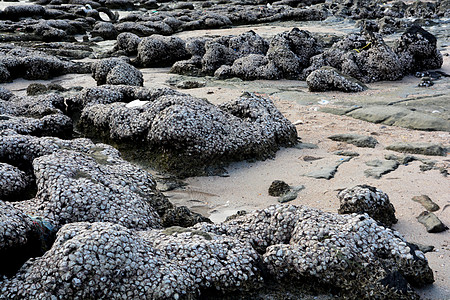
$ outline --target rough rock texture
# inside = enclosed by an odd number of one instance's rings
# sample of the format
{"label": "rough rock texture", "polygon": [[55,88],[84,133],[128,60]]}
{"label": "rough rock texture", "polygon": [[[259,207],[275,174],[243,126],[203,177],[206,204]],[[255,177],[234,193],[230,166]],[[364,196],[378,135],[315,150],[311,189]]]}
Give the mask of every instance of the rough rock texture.
{"label": "rough rock texture", "polygon": [[317,70],[313,71],[306,79],[307,84],[310,91],[323,91],[336,90],[346,92],[360,92],[366,90],[368,87],[361,82],[351,77],[341,73],[336,69],[332,67],[325,66]]}
{"label": "rough rock texture", "polygon": [[267,55],[268,59],[278,68],[283,75],[284,78],[298,79],[303,69],[309,66],[310,62],[310,58],[322,52],[322,49],[318,41],[307,31],[297,29],[299,28],[295,28],[290,31],[278,34],[271,40]]}
{"label": "rough rock texture", "polygon": [[69,117],[61,114],[53,114],[39,118],[34,118],[20,117],[0,115],[0,130],[7,129],[11,129],[21,134],[28,134],[36,136],[54,136],[62,138],[70,138],[72,135],[72,130],[73,126],[72,121]]}
{"label": "rough rock texture", "polygon": [[95,144],[86,139],[62,140],[55,138],[38,138],[24,135],[20,135],[13,131],[0,131],[0,160],[20,169],[27,174],[33,174],[37,185],[36,197],[30,200],[15,202],[15,206],[30,214],[36,214],[47,219],[58,228],[67,223],[82,221],[94,222],[99,221],[106,221],[124,225],[129,228],[140,229],[156,228],[161,227],[161,215],[166,226],[177,225],[192,225],[199,221],[209,221],[185,209],[176,208],[156,189],[156,185],[151,175],[145,171],[121,159],[118,151],[110,146],[102,144]]}
{"label": "rough rock texture", "polygon": [[158,35],[152,35],[152,36],[143,38],[139,44],[137,50],[138,54],[137,55],[136,64],[143,67],[169,66],[176,61],[185,59],[189,55],[185,47],[185,42],[177,37],[166,37]]}
{"label": "rough rock texture", "polygon": [[0,264],[0,276],[12,276],[29,257],[37,256],[43,254],[52,241],[52,233],[46,226],[41,223],[36,222],[36,219],[25,214],[8,203],[0,200],[0,254],[2,258],[2,264]]}
{"label": "rough rock texture", "polygon": [[168,93],[167,95],[154,98],[147,102],[141,101],[126,103],[120,102],[109,104],[102,104],[90,105],[83,109],[79,125],[80,129],[90,134],[96,134],[121,143],[133,145],[138,141],[142,146],[143,151],[148,146],[147,156],[155,153],[154,149],[163,154],[163,158],[156,161],[163,168],[187,174],[205,166],[205,161],[212,165],[222,162],[240,160],[248,158],[266,158],[274,154],[281,145],[293,145],[297,137],[295,127],[276,109],[271,100],[251,94],[245,94],[237,100],[225,103],[219,106],[215,106],[204,100],[181,94]]}
{"label": "rough rock texture", "polygon": [[337,196],[340,201],[340,207],[338,211],[341,214],[348,214],[355,213],[362,214],[366,213],[371,217],[385,226],[390,227],[397,222],[395,215],[395,210],[389,199],[388,195],[375,187],[367,185],[359,185],[352,188],[341,191]]}
{"label": "rough rock texture", "polygon": [[116,46],[117,50],[121,50],[125,52],[126,55],[133,55],[137,53],[137,50],[138,46],[142,39],[138,36],[132,33],[126,32],[122,33],[117,36],[117,42]]}
{"label": "rough rock texture", "polygon": [[[132,231],[120,225],[108,223],[74,223],[65,226],[59,231],[54,245],[44,256],[29,261],[14,278],[0,283],[2,290],[1,299],[41,297],[50,299],[51,297],[76,298],[115,299],[125,297],[140,299],[176,299],[183,297],[194,299],[203,290],[213,288],[219,294],[237,289],[246,290],[262,281],[257,268],[258,255],[249,243],[229,237],[188,230],[142,231]],[[35,284],[36,279],[41,283]]]}
{"label": "rough rock texture", "polygon": [[52,295],[64,298],[116,298],[125,297],[159,299],[193,298],[211,293],[219,297],[237,290],[244,292],[258,290],[265,281],[297,283],[306,281],[317,286],[317,290],[332,288],[335,294],[348,298],[369,299],[375,297],[394,299],[419,299],[409,284],[421,286],[433,282],[433,274],[422,252],[412,245],[406,243],[398,233],[380,226],[367,215],[338,215],[304,207],[276,205],[234,218],[221,224],[200,223],[190,228],[171,227],[163,230],[133,231],[117,224],[105,223],[73,223],[62,227],[52,248],[40,258],[29,260],[15,276],[0,283],[3,298],[28,298],[32,296],[48,298]]}
{"label": "rough rock texture", "polygon": [[97,85],[107,84],[116,85],[122,85],[143,86],[143,76],[141,72],[133,66],[128,63],[129,62],[128,58],[108,58],[100,60],[92,65],[92,77],[97,81]]}
{"label": "rough rock texture", "polygon": [[24,192],[27,187],[29,183],[29,179],[26,173],[15,167],[5,163],[0,163],[0,199],[7,200],[14,200],[15,196]]}
{"label": "rough rock texture", "polygon": [[268,190],[268,194],[271,196],[276,197],[280,196],[286,193],[290,190],[290,186],[286,183],[284,181],[276,180],[272,182]]}
{"label": "rough rock texture", "polygon": [[[216,234],[223,234],[237,238],[241,241],[247,241],[262,255],[263,263],[270,275],[280,280],[286,279],[291,285],[297,279],[301,282],[306,280],[310,284],[332,288],[335,293],[354,299],[367,299],[375,297],[395,299],[419,299],[407,284],[420,285],[433,282],[433,274],[422,252],[411,246],[396,232],[379,225],[367,215],[338,215],[304,207],[276,205],[242,216],[220,224],[210,224],[202,223],[195,225],[194,229]],[[392,277],[397,277],[399,281],[391,281]]]}
{"label": "rough rock texture", "polygon": [[[226,76],[227,77],[235,76],[245,80],[263,79],[272,80],[281,78],[281,73],[278,69],[273,62],[272,62],[265,56],[258,54],[251,54],[244,57],[238,59],[234,61],[230,69],[232,73]],[[225,76],[218,73],[219,68],[214,75],[219,78],[224,78]]]}
{"label": "rough rock texture", "polygon": [[53,77],[69,73],[77,73],[84,72],[85,70],[82,63],[76,63],[68,61],[64,61],[54,56],[48,55],[42,52],[30,50],[29,49],[12,46],[8,47],[0,48],[0,82],[8,82],[19,77],[30,80],[41,79],[49,79]]}
{"label": "rough rock texture", "polygon": [[11,129],[23,134],[28,134],[38,136],[49,135],[64,138],[70,138],[72,135],[72,120],[61,112],[64,107],[64,99],[61,95],[51,94],[31,97],[27,96],[21,97],[7,94],[6,100],[0,99],[0,130]]}
{"label": "rough rock texture", "polygon": [[441,67],[443,63],[443,56],[437,48],[437,41],[436,37],[419,26],[417,25],[413,25],[406,31],[396,43],[395,51],[400,57],[406,71],[411,73],[424,70],[437,69]]}
{"label": "rough rock texture", "polygon": [[350,34],[343,39],[335,43],[331,48],[326,50],[322,53],[311,58],[311,65],[303,71],[302,76],[306,78],[312,71],[320,69],[323,66],[330,66],[335,68],[347,75],[366,83],[384,80],[396,80],[401,79],[404,75],[404,67],[397,53],[392,50],[392,48],[387,45],[379,34],[370,32],[365,32],[365,34]]}

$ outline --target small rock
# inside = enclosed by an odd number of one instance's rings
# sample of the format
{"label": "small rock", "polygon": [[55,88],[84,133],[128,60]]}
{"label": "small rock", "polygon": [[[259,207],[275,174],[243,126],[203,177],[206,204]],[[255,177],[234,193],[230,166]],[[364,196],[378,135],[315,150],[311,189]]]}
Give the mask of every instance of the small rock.
{"label": "small rock", "polygon": [[281,203],[285,203],[296,199],[298,194],[299,193],[294,191],[290,191],[285,194],[277,199],[277,201]]}
{"label": "small rock", "polygon": [[303,161],[313,161],[322,159],[322,157],[316,157],[307,155],[302,157]]}
{"label": "small rock", "polygon": [[187,80],[179,82],[176,85],[177,88],[184,89],[189,89],[198,88],[206,86],[206,83],[204,82],[194,81],[190,80]]}
{"label": "small rock", "polygon": [[340,151],[336,151],[332,154],[342,156],[356,157],[360,155],[359,153],[351,151],[339,150]]}
{"label": "small rock", "polygon": [[423,77],[418,85],[418,87],[429,87],[434,85],[434,84],[431,78],[429,77]]}
{"label": "small rock", "polygon": [[418,221],[425,226],[427,232],[432,233],[438,233],[444,231],[448,229],[448,227],[442,223],[439,219],[434,213],[426,211],[423,211],[417,218]]}
{"label": "small rock", "polygon": [[416,196],[412,197],[412,200],[421,204],[422,204],[422,206],[430,212],[434,212],[440,209],[439,205],[438,205],[431,200],[428,195],[419,195],[421,196]]}
{"label": "small rock", "polygon": [[418,249],[419,250],[423,252],[424,253],[432,252],[433,251],[435,247],[432,245],[425,245],[418,243],[409,243],[417,247]]}
{"label": "small rock", "polygon": [[268,190],[269,195],[274,197],[278,197],[284,195],[290,191],[290,186],[286,183],[284,181],[278,180],[276,180],[272,182]]}
{"label": "small rock", "polygon": [[366,165],[374,167],[363,171],[367,178],[368,177],[372,177],[378,179],[383,175],[393,171],[397,169],[399,165],[399,162],[392,160],[380,160],[376,159],[378,160],[374,160],[366,162]]}
{"label": "small rock", "polygon": [[358,147],[363,147],[374,148],[378,142],[376,139],[370,136],[366,136],[357,134],[337,134],[335,135],[329,136],[328,138],[334,141],[337,141],[349,143],[354,145]]}

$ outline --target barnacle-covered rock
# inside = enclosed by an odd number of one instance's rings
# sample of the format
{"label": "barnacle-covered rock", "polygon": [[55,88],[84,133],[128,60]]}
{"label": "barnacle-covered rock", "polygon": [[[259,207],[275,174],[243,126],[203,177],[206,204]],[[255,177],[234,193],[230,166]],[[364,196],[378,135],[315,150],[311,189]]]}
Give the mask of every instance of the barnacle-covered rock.
{"label": "barnacle-covered rock", "polygon": [[129,64],[129,59],[125,57],[119,58],[109,58],[103,59],[99,61],[92,65],[92,77],[97,81],[97,85],[107,84],[116,85],[122,85],[143,86],[143,75],[138,69],[133,66]]}
{"label": "barnacle-covered rock", "polygon": [[310,58],[322,52],[321,46],[317,40],[308,31],[300,30],[294,27],[291,31],[278,34],[271,40],[267,55],[268,59],[280,70],[284,78],[298,79],[303,69],[310,65]]}
{"label": "barnacle-covered rock", "polygon": [[138,36],[135,34],[128,32],[122,32],[124,33],[120,33],[117,37],[117,40],[116,49],[124,51],[126,55],[133,55],[137,53],[137,50],[138,46],[142,39]]}
{"label": "barnacle-covered rock", "polygon": [[67,223],[82,221],[94,222],[99,221],[106,221],[123,225],[129,228],[140,229],[156,228],[161,227],[161,216],[165,218],[165,223],[169,226],[174,225],[189,226],[201,221],[210,221],[185,209],[176,209],[156,188],[156,184],[151,174],[123,160],[117,150],[110,146],[103,144],[95,144],[86,139],[63,140],[48,137],[40,138],[24,135],[20,135],[11,130],[0,131],[0,162],[4,162],[23,171],[27,177],[32,176],[37,186],[37,192],[35,198],[14,203],[15,207],[29,214],[36,214],[49,220],[58,228]]}
{"label": "barnacle-covered rock", "polygon": [[7,200],[14,200],[14,196],[18,194],[23,193],[27,187],[29,183],[29,179],[26,173],[15,167],[5,163],[0,163],[0,199]]}
{"label": "barnacle-covered rock", "polygon": [[413,25],[402,35],[400,39],[396,41],[395,51],[401,59],[405,69],[408,73],[432,69],[437,69],[441,67],[443,63],[443,56],[437,48],[437,40],[435,36],[417,25]]}
{"label": "barnacle-covered rock", "polygon": [[7,47],[0,49],[0,78],[1,82],[7,82],[19,77],[31,80],[40,79],[49,79],[53,77],[69,73],[77,73],[83,71],[82,63],[76,63],[69,61],[65,61],[53,56],[41,52],[19,47]]}
{"label": "barnacle-covered rock", "polygon": [[218,224],[210,224],[202,223],[195,225],[193,229],[216,234],[234,237],[241,241],[248,241],[263,256],[263,265],[276,280],[291,282],[305,282],[331,289],[342,297],[352,299],[370,299],[376,297],[391,299],[419,299],[418,295],[412,290],[410,285],[421,286],[434,282],[433,274],[423,253],[407,242],[396,232],[379,225],[366,214],[339,215],[305,207],[276,205]]}
{"label": "barnacle-covered rock", "polygon": [[396,80],[400,79],[405,75],[404,71],[404,67],[400,58],[392,48],[387,45],[379,34],[370,32],[365,32],[365,34],[350,34],[343,39],[335,43],[331,48],[326,50],[322,53],[311,58],[311,65],[303,71],[302,76],[306,77],[313,71],[319,69],[324,66],[330,66],[335,68],[343,73],[366,83],[384,80]]}
{"label": "barnacle-covered rock", "polygon": [[136,60],[137,65],[144,67],[165,66],[169,66],[175,62],[175,61],[182,60],[188,57],[188,53],[185,47],[185,42],[181,39],[177,37],[166,37],[159,35],[152,35],[152,36],[143,38],[139,44],[137,50],[138,52]]}
{"label": "barnacle-covered rock", "polygon": [[341,214],[346,214],[355,213],[362,214],[366,213],[374,219],[385,226],[390,227],[397,222],[395,215],[395,208],[391,203],[387,194],[374,187],[366,185],[359,185],[352,188],[343,190],[337,195],[340,201],[340,207],[338,211]]}
{"label": "barnacle-covered rock", "polygon": [[306,79],[308,86],[310,91],[320,91],[337,90],[345,92],[360,92],[366,90],[368,87],[361,82],[347,75],[343,74],[336,69],[332,67],[325,66],[320,69],[313,71]]}
{"label": "barnacle-covered rock", "polygon": [[51,224],[41,218],[37,218],[25,214],[8,203],[0,200],[0,255],[2,259],[0,266],[0,276],[12,276],[28,258],[35,256],[42,255],[52,242],[53,228]]}
{"label": "barnacle-covered rock", "polygon": [[72,135],[73,124],[71,119],[67,116],[62,114],[52,114],[40,118],[18,117],[14,116],[0,115],[0,130],[9,129],[13,130],[21,134],[27,134],[37,136],[54,136],[62,138],[70,138]]}
{"label": "barnacle-covered rock", "polygon": [[47,94],[49,95],[29,96],[11,96],[6,100],[0,99],[0,114],[4,114],[8,115],[25,117],[43,117],[47,115],[56,114],[62,114],[62,109],[64,109],[64,99],[61,95],[53,94]]}
{"label": "barnacle-covered rock", "polygon": [[274,154],[280,146],[295,144],[297,136],[295,128],[276,108],[271,100],[251,94],[246,94],[234,101],[215,106],[205,100],[177,93],[160,96],[149,101],[134,101],[129,103],[119,102],[108,104],[89,105],[83,109],[78,127],[86,133],[104,137],[125,145],[131,145],[134,150],[136,142],[142,145],[142,150],[146,152],[141,158],[150,157],[160,152],[163,157],[154,161],[158,166],[167,170],[185,175],[198,173],[206,164],[214,165],[230,161],[252,158],[266,158]]}
{"label": "barnacle-covered rock", "polygon": [[16,276],[0,283],[1,294],[0,299],[42,297],[76,298],[115,299],[126,297],[138,299],[178,299],[183,297],[192,299],[198,297],[202,291],[210,289],[216,290],[216,295],[235,290],[246,290],[256,286],[262,281],[257,268],[258,254],[248,243],[239,241],[233,238],[189,230],[178,230],[172,227],[166,230],[132,231],[120,225],[108,223],[74,223],[65,226],[59,231],[53,247],[41,257],[27,262]]}
{"label": "barnacle-covered rock", "polygon": [[155,189],[155,184],[149,174],[119,158],[117,153],[108,148],[103,149],[99,148],[94,153],[86,154],[74,151],[62,150],[50,155],[38,157],[33,161],[33,165],[38,191],[36,199],[21,202],[16,205],[26,211],[35,212],[49,219],[58,227],[68,223],[83,221],[92,222],[99,221],[110,222],[120,224],[129,228],[140,229],[156,228],[160,227],[160,218],[151,204],[151,196]]}

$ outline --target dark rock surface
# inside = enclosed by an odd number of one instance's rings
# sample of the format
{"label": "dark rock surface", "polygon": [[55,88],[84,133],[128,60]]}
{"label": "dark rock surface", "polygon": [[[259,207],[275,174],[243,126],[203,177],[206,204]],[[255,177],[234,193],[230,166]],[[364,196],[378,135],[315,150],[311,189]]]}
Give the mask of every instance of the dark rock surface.
{"label": "dark rock surface", "polygon": [[338,193],[337,197],[340,199],[340,206],[338,212],[341,214],[349,214],[353,213],[362,214],[367,214],[372,218],[387,227],[392,227],[393,224],[397,223],[397,219],[395,216],[395,208],[391,203],[387,194],[372,186],[366,185],[359,185],[352,188],[344,190]]}
{"label": "dark rock surface", "polygon": [[[0,264],[0,276],[13,276],[26,260],[31,257],[43,255],[53,241],[53,236],[52,225],[41,219],[41,222],[37,219],[25,214],[21,211],[15,208],[9,203],[0,200],[0,254],[2,258],[2,264]],[[44,224],[48,226],[47,228]]]}
{"label": "dark rock surface", "polygon": [[286,193],[290,190],[290,186],[286,183],[284,181],[276,180],[274,181],[273,181],[269,187],[268,192],[269,195],[275,197],[281,196],[282,195]]}
{"label": "dark rock surface", "polygon": [[143,67],[168,66],[172,65],[176,61],[185,59],[188,55],[184,41],[177,37],[166,37],[158,35],[155,35],[144,38],[138,43],[136,64]]}
{"label": "dark rock surface", "polygon": [[313,71],[306,79],[308,86],[310,91],[321,91],[336,90],[346,92],[360,92],[366,90],[367,86],[355,79],[340,72],[336,68],[324,66],[318,70]]}

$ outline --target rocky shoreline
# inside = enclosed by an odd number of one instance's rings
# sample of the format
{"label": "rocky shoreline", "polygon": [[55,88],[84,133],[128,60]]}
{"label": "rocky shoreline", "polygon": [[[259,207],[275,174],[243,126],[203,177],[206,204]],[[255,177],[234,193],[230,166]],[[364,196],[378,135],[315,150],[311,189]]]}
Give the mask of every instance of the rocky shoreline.
{"label": "rocky shoreline", "polygon": [[[322,299],[444,299],[450,295],[446,258],[450,258],[445,210],[449,206],[448,153],[450,136],[448,30],[450,7],[449,1],[263,1],[153,1],[104,0],[98,1],[39,0],[0,3],[0,299]],[[429,183],[418,192],[417,175]],[[410,231],[420,225],[427,236]],[[407,204],[408,188],[416,193]],[[436,247],[424,247],[435,238]],[[338,196],[330,200],[325,194],[331,192]],[[272,195],[282,204],[273,204]],[[332,31],[328,24],[339,24]],[[411,212],[413,206],[423,213]]]}

